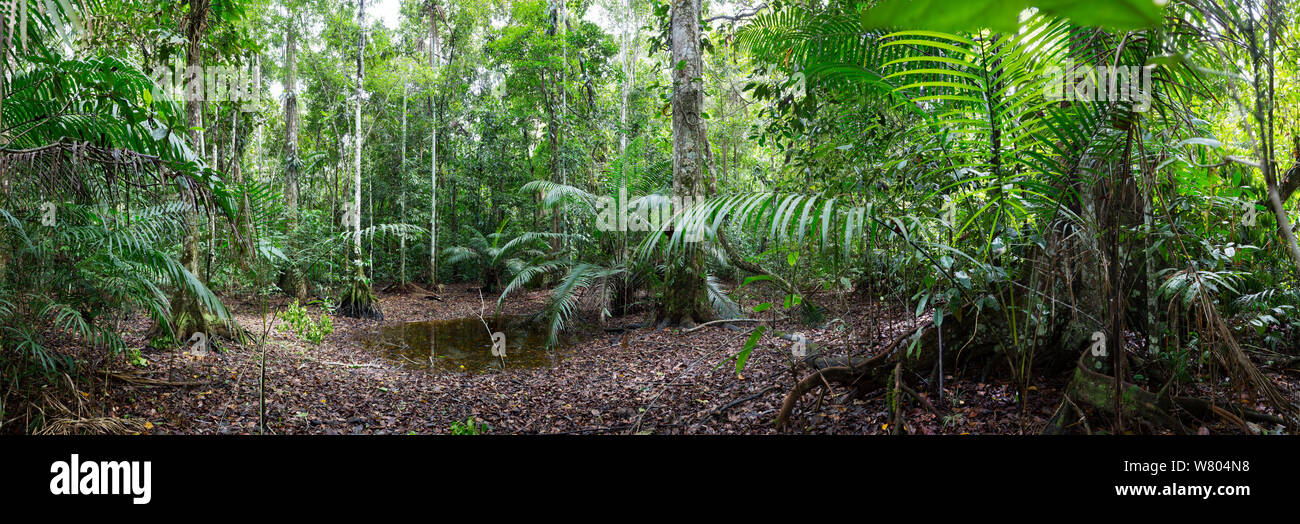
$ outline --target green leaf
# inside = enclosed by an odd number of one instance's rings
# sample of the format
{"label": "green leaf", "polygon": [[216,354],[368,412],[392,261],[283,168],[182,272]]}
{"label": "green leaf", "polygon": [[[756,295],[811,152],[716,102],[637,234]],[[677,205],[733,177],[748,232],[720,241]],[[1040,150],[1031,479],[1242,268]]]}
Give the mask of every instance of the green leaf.
{"label": "green leaf", "polygon": [[737,356],[736,369],[738,375],[743,369],[751,352],[756,346],[759,340],[766,330],[766,326],[758,326],[754,331],[746,342],[743,349]]}
{"label": "green leaf", "polygon": [[755,313],[760,313],[767,310],[771,308],[773,304],[770,302],[765,302],[754,306],[753,311]]}
{"label": "green leaf", "polygon": [[918,350],[921,339],[918,331],[918,335],[912,337],[908,349],[906,353],[910,357],[914,356],[918,354]]}

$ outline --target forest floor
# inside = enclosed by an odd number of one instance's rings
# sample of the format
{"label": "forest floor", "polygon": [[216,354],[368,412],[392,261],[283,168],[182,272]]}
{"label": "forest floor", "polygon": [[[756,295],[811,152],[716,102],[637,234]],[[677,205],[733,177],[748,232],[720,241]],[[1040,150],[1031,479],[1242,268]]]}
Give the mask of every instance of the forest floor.
{"label": "forest floor", "polygon": [[[463,372],[411,368],[366,350],[361,341],[375,334],[380,322],[334,316],[334,332],[317,345],[302,341],[268,313],[271,324],[265,348],[265,419],[268,434],[405,434],[446,433],[470,417],[487,424],[485,433],[662,434],[768,434],[785,395],[809,370],[791,365],[788,341],[764,336],[739,376],[730,357],[742,349],[749,330],[731,330],[715,324],[688,333],[643,327],[619,333],[606,330],[639,323],[640,314],[612,320],[604,327],[587,322],[553,367]],[[119,358],[110,360],[78,394],[97,416],[133,419],[143,434],[247,434],[259,432],[259,348],[255,342],[265,329],[259,302],[227,296],[227,305],[251,337],[246,345],[224,341],[224,351],[198,356],[187,351],[143,349],[148,366],[134,367]],[[1023,415],[1014,388],[1003,380],[981,381],[978,370],[946,374],[941,400],[932,385],[918,388],[934,410],[909,400],[904,407],[904,430],[921,434],[1037,434],[1058,405],[1067,375],[1035,377]],[[800,332],[832,353],[845,353],[851,330],[870,343],[852,345],[876,349],[916,323],[910,314],[887,310],[860,294],[822,295],[830,319],[843,319],[819,330],[800,327],[792,320],[777,320],[776,330]],[[892,434],[885,395],[841,403],[838,391],[819,399],[816,394],[805,396],[784,433],[853,434]],[[421,292],[379,295],[385,324],[478,316],[482,304],[478,291],[461,284],[446,287],[440,302]],[[547,292],[537,291],[513,296],[502,308],[507,315],[539,311]],[[145,346],[146,318],[125,337],[135,347]],[[1208,421],[1201,432],[1242,432],[1222,421]],[[1269,374],[1291,395],[1298,389],[1295,378]],[[922,384],[927,377],[912,377],[912,384]],[[496,296],[486,296],[489,313]],[[309,305],[313,318],[323,312]],[[277,298],[272,309],[285,303]]]}

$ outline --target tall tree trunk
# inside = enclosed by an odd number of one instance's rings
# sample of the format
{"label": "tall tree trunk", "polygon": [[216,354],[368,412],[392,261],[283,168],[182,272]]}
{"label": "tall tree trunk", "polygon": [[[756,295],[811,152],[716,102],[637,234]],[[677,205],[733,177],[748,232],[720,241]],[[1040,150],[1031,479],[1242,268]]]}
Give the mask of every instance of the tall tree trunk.
{"label": "tall tree trunk", "polygon": [[299,177],[301,165],[298,142],[299,124],[297,86],[297,38],[296,29],[291,15],[289,20],[285,43],[284,117],[285,127],[285,194],[290,236],[296,230],[299,214],[298,207],[300,194]]}
{"label": "tall tree trunk", "polygon": [[361,253],[361,239],[358,234],[361,227],[360,211],[361,207],[362,156],[363,139],[362,118],[361,104],[364,93],[363,85],[364,75],[364,0],[359,0],[357,19],[359,31],[357,48],[358,52],[356,63],[356,81],[354,93],[355,103],[353,145],[354,163],[353,194],[352,203],[351,226],[354,234],[353,239],[353,248],[354,264],[360,273],[362,269],[359,260]]}
{"label": "tall tree trunk", "polygon": [[[1277,39],[1275,6],[1271,1],[1266,8],[1267,36],[1266,43],[1261,44],[1254,31],[1251,32],[1251,42],[1253,49],[1255,70],[1254,87],[1256,103],[1256,116],[1260,130],[1260,140],[1262,144],[1261,166],[1267,186],[1267,202],[1278,223],[1279,234],[1298,272],[1300,272],[1300,245],[1292,228],[1292,224],[1285,210],[1285,198],[1282,197],[1277,175],[1274,126],[1275,90],[1274,66],[1275,62],[1274,57]],[[1261,59],[1267,61],[1267,85],[1261,77],[1264,71],[1261,65]]]}
{"label": "tall tree trunk", "polygon": [[[531,129],[533,123],[531,119],[525,119],[525,125],[520,127],[523,145],[522,149],[524,157],[527,163],[528,180],[532,180],[535,175],[535,171],[536,167],[533,160],[533,153],[531,141],[531,133],[527,130]],[[539,231],[541,222],[543,193],[539,191],[533,195],[534,199],[532,227],[532,231]]]}
{"label": "tall tree trunk", "polygon": [[[177,343],[185,343],[195,332],[202,332],[206,336],[211,335],[211,329],[197,299],[183,288],[179,288],[172,301],[173,326]],[[210,0],[192,0],[189,5],[190,11],[185,20],[185,30],[188,41],[186,51],[187,72],[199,71],[201,67],[202,41],[206,30],[210,7]],[[186,228],[180,261],[184,268],[197,278],[201,275],[199,268],[199,231],[198,196],[192,193],[181,197],[191,199],[191,205],[186,214]],[[202,119],[203,101],[194,93],[186,93],[186,113],[190,144],[195,147],[199,157],[203,155],[203,123]],[[194,82],[202,81],[201,77],[188,80]]]}
{"label": "tall tree trunk", "polygon": [[[558,182],[563,185],[567,185],[567,167],[562,150],[564,126],[564,118],[567,114],[567,69],[568,65],[567,56],[567,7],[566,0],[559,0],[557,21],[560,26],[556,33],[560,35],[561,49],[561,57],[558,88],[560,98],[559,105],[560,117],[556,137],[556,146],[552,153],[554,162],[558,167],[558,173],[554,173],[558,178]],[[552,211],[552,233],[560,233],[564,230],[563,203],[556,205]],[[567,246],[567,241],[557,237],[556,242]]]}
{"label": "tall tree trunk", "polygon": [[354,92],[355,104],[355,119],[353,143],[354,162],[353,193],[348,217],[352,235],[352,261],[355,272],[350,289],[340,305],[340,312],[348,317],[382,319],[382,314],[366,276],[361,247],[361,217],[362,146],[363,142],[362,116],[365,40],[364,12],[365,0],[359,0],[357,13],[358,35],[356,66],[356,83]]}
{"label": "tall tree trunk", "polygon": [[635,70],[635,53],[634,48],[635,40],[632,34],[632,30],[636,25],[631,0],[625,0],[624,7],[623,31],[621,40],[622,46],[624,79],[620,99],[620,109],[619,154],[621,158],[624,154],[626,149],[629,131],[628,126],[628,106],[630,102],[631,90],[633,86],[633,74]]}
{"label": "tall tree trunk", "polygon": [[[3,33],[0,37],[4,46],[0,46],[0,71],[9,71],[9,55],[11,50],[16,50],[13,38],[16,29],[8,20],[0,22],[3,27]],[[0,286],[7,287],[8,280],[7,275],[7,270],[11,256],[11,252],[7,249],[0,249]],[[3,160],[0,160],[0,185],[8,186],[8,168],[3,164]],[[5,100],[7,96],[7,80],[4,75],[0,73],[0,100]],[[0,130],[0,147],[5,147],[11,141],[6,132]],[[8,246],[7,237],[8,233],[0,233],[0,246]],[[0,111],[0,129],[4,129],[3,120],[3,111]]]}
{"label": "tall tree trunk", "polygon": [[[459,231],[459,226],[457,209],[459,186],[455,179],[456,173],[456,165],[453,163],[449,168],[448,184],[450,188],[450,212],[448,216],[450,230],[454,232]],[[455,148],[451,147],[453,159],[455,154]]]}
{"label": "tall tree trunk", "polygon": [[[430,243],[429,262],[430,272],[429,281],[431,290],[435,290],[438,284],[437,265],[437,222],[438,130],[439,122],[436,104],[436,98],[432,92],[430,98],[430,114],[433,119],[431,134],[431,162]],[[429,9],[430,24],[429,29],[430,44],[429,55],[429,65],[434,75],[436,85],[438,70],[439,39],[438,28],[439,5],[434,1]]]}
{"label": "tall tree trunk", "polygon": [[[703,70],[700,49],[700,19],[702,7],[701,0],[674,0],[672,4],[671,47],[673,70],[672,124],[673,134],[673,199],[686,203],[703,196],[704,155],[706,146],[701,117],[703,102]],[[669,268],[662,314],[668,324],[689,326],[713,318],[705,284],[704,267],[700,252],[692,246],[688,245],[684,256],[673,262]]]}
{"label": "tall tree trunk", "polygon": [[[227,178],[242,188],[245,184],[242,162],[250,143],[249,136],[254,130],[256,125],[252,118],[239,118],[245,110],[241,94],[232,97],[231,111],[234,116],[234,123],[231,136],[231,152],[227,162],[229,167]],[[232,255],[244,260],[252,252],[251,245],[243,241],[254,237],[256,225],[252,216],[250,197],[246,191],[241,191],[242,198],[236,218],[234,228],[226,234],[228,249],[234,250]],[[257,74],[250,79],[241,81],[240,92],[252,93],[255,85],[260,87],[261,58],[260,53],[253,55],[253,70]],[[241,231],[248,235],[243,239],[239,238]],[[249,179],[256,180],[255,170]]]}
{"label": "tall tree trunk", "polygon": [[[550,80],[556,75],[548,75],[543,71],[542,80],[543,97],[547,114],[547,136],[550,153],[549,165],[551,181],[560,184],[559,121],[559,116],[553,88],[549,87]],[[554,208],[551,212],[552,220],[552,233],[559,233],[559,216]],[[549,242],[552,250],[558,250],[560,241],[556,238],[552,238]],[[539,204],[543,195],[539,193]],[[563,89],[562,84],[558,89]]]}
{"label": "tall tree trunk", "polygon": [[[398,170],[399,198],[401,218],[400,222],[405,223],[407,218],[406,213],[406,199],[405,184],[407,141],[407,108],[408,78],[410,69],[409,64],[403,76],[403,100],[401,138],[401,163]],[[407,289],[406,263],[406,242],[405,233],[399,237],[400,270],[399,275],[399,287],[402,291]]]}
{"label": "tall tree trunk", "polygon": [[[285,72],[284,86],[285,156],[285,198],[288,217],[286,234],[290,248],[294,247],[299,219],[300,184],[299,179],[301,164],[298,141],[299,127],[297,88],[297,29],[294,22],[294,15],[290,13],[286,30],[284,66]],[[290,265],[282,276],[280,288],[289,295],[301,300],[306,298],[307,292],[305,278],[300,268]]]}

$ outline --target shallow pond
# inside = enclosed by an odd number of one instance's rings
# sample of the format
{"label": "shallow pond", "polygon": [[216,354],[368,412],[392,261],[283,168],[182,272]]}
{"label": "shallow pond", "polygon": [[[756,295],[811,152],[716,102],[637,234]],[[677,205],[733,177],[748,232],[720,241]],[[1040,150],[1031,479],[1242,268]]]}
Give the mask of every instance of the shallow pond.
{"label": "shallow pond", "polygon": [[486,319],[491,331],[504,334],[504,358],[492,355],[493,342],[487,326],[477,317],[392,324],[381,326],[377,335],[373,334],[361,341],[363,348],[400,364],[422,368],[464,372],[525,368],[551,367],[563,356],[564,341],[563,337],[559,346],[550,350],[546,348],[548,330],[544,325],[534,322],[528,316],[509,316],[496,319]]}

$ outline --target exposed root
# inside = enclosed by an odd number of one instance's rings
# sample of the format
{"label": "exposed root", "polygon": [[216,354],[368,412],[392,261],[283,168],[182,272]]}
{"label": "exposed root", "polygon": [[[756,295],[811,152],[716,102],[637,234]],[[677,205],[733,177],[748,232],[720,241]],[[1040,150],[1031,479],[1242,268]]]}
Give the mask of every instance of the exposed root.
{"label": "exposed root", "polygon": [[[92,417],[84,416],[87,410],[82,399],[82,395],[69,375],[65,374],[63,376],[72,393],[72,397],[77,401],[75,411],[47,391],[42,394],[42,407],[36,408],[48,422],[34,433],[41,435],[106,434],[125,434],[138,433],[146,429],[144,421],[114,417]],[[55,413],[46,413],[47,408]]]}
{"label": "exposed root", "polygon": [[[968,360],[989,353],[996,345],[989,336],[995,330],[979,328],[974,314],[955,315],[944,323],[941,329],[936,329],[932,322],[926,322],[902,333],[878,353],[870,357],[819,357],[813,344],[808,345],[810,356],[804,360],[815,372],[801,380],[787,395],[775,421],[777,429],[786,427],[797,402],[807,393],[820,386],[836,383],[849,387],[851,396],[860,398],[891,383],[891,376],[896,369],[928,372],[936,366],[941,354],[947,368],[955,366],[959,358]],[[944,341],[954,341],[940,353],[940,330]],[[918,349],[911,356],[908,351],[915,342]],[[919,400],[920,394],[913,393]]]}
{"label": "exposed root", "polygon": [[707,413],[691,426],[692,430],[696,429],[705,422],[724,413],[729,410],[744,403],[757,399],[773,391],[782,389],[775,385],[771,385],[754,394],[743,397],[733,400],[722,406]]}
{"label": "exposed root", "polygon": [[[1111,417],[1115,417],[1115,406],[1119,405],[1125,418],[1139,421],[1148,426],[1163,427],[1180,434],[1190,433],[1184,423],[1183,416],[1189,416],[1195,419],[1220,418],[1241,428],[1248,433],[1252,432],[1246,420],[1276,424],[1287,424],[1286,418],[1262,413],[1233,405],[1220,405],[1208,400],[1191,397],[1172,397],[1159,393],[1152,393],[1132,383],[1124,382],[1121,386],[1121,398],[1118,404],[1115,400],[1114,377],[1089,370],[1084,367],[1081,359],[1066,393],[1066,399],[1076,399]],[[1059,412],[1043,431],[1049,433],[1061,430]]]}
{"label": "exposed root", "polygon": [[[1083,406],[1089,406],[1104,416],[1133,421],[1153,432],[1166,428],[1178,434],[1190,433],[1186,424],[1193,418],[1219,418],[1250,431],[1248,420],[1293,425],[1296,407],[1246,357],[1211,304],[1200,303],[1198,309],[1206,329],[1215,335],[1214,354],[1217,362],[1230,372],[1236,383],[1246,385],[1260,394],[1277,412],[1277,416],[1250,411],[1237,406],[1220,406],[1201,399],[1177,398],[1162,391],[1153,393],[1129,382],[1117,383],[1115,377],[1101,372],[1107,362],[1092,357],[1087,342],[1092,331],[1085,323],[1071,322],[1064,316],[1050,325],[1047,336],[1040,338],[1038,347],[1052,349],[1051,353],[1043,356],[1074,360],[1073,375],[1066,392],[1069,402],[1063,402],[1043,432],[1063,431],[1063,421],[1076,411],[1084,421]],[[810,347],[811,356],[803,360],[816,372],[799,381],[788,394],[775,421],[777,428],[785,428],[795,406],[804,395],[820,387],[830,388],[833,382],[848,387],[851,395],[859,398],[872,391],[887,387],[897,395],[908,394],[920,400],[920,395],[891,375],[900,368],[906,376],[923,375],[935,369],[941,358],[944,369],[957,369],[959,357],[963,363],[990,355],[994,350],[1004,345],[1007,338],[1004,328],[996,323],[1000,316],[994,315],[982,326],[973,314],[965,312],[948,317],[941,330],[928,323],[905,332],[872,357],[821,357]],[[946,347],[939,345],[940,331]]]}
{"label": "exposed root", "polygon": [[911,387],[900,381],[898,384],[902,391],[906,393],[918,402],[923,408],[932,413],[938,413],[938,411],[931,402]]}
{"label": "exposed root", "polygon": [[[1081,425],[1088,436],[1094,434],[1088,422],[1086,415],[1080,407],[1070,399],[1069,395],[1062,395],[1062,400],[1053,416],[1049,419],[1042,431],[1042,434],[1049,435],[1066,434],[1068,428],[1076,424]],[[1065,424],[1066,417],[1070,416],[1071,413],[1077,415],[1078,419],[1069,425]]]}
{"label": "exposed root", "polygon": [[1239,406],[1227,404],[1220,405],[1204,399],[1185,397],[1177,397],[1173,400],[1179,407],[1193,416],[1207,418],[1212,414],[1225,418],[1229,415],[1234,418],[1228,420],[1236,422],[1234,419],[1246,421],[1262,422],[1274,424],[1287,424],[1283,417],[1262,413]]}
{"label": "exposed root", "polygon": [[795,405],[804,395],[816,387],[821,386],[827,381],[831,381],[843,383],[853,383],[858,374],[854,368],[842,366],[820,369],[819,371],[800,380],[784,399],[781,409],[775,422],[775,426],[779,429],[784,428],[788,421]]}
{"label": "exposed root", "polygon": [[342,300],[338,308],[338,313],[346,317],[376,320],[383,320],[383,315],[376,299],[368,284],[356,279]]}
{"label": "exposed root", "polygon": [[1087,369],[1083,364],[1084,359],[1080,357],[1080,363],[1075,369],[1074,375],[1065,392],[1071,398],[1088,405],[1100,412],[1112,417],[1116,416],[1115,410],[1118,405],[1125,419],[1139,421],[1145,424],[1165,427],[1179,434],[1186,434],[1190,432],[1173,413],[1175,405],[1172,398],[1147,391],[1136,384],[1125,382],[1120,385],[1120,401],[1116,402],[1115,378]]}
{"label": "exposed root", "polygon": [[35,434],[42,435],[110,434],[121,435],[143,432],[145,428],[144,423],[139,420],[114,417],[104,417],[82,418],[63,417],[54,419]]}

